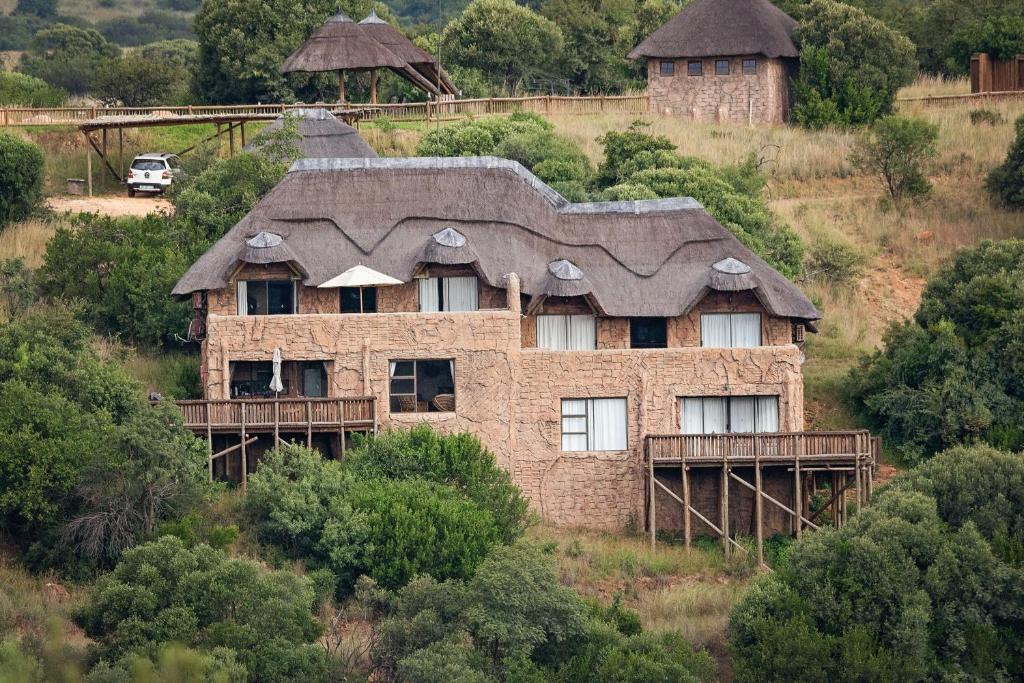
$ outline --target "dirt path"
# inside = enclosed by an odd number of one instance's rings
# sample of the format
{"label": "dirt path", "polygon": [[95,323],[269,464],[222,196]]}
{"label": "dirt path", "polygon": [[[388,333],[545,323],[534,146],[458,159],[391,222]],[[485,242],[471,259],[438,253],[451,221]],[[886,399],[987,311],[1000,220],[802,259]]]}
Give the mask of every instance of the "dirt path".
{"label": "dirt path", "polygon": [[46,201],[47,206],[57,212],[88,213],[96,213],[108,216],[142,216],[155,212],[163,212],[170,213],[173,209],[169,201],[162,197],[141,197],[129,198],[125,196],[108,195],[91,197],[67,196],[50,197]]}

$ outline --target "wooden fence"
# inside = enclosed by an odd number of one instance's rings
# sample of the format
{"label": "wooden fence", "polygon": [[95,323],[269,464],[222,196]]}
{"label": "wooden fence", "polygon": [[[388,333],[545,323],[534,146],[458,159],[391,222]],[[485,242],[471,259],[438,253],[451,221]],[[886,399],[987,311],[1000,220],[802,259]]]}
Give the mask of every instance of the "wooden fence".
{"label": "wooden fence", "polygon": [[437,102],[389,103],[375,105],[326,103],[308,104],[201,105],[166,107],[116,107],[0,108],[0,126],[78,125],[100,117],[109,118],[146,116],[166,119],[175,117],[210,116],[229,116],[271,119],[290,110],[312,107],[323,107],[331,111],[358,112],[360,119],[369,120],[385,116],[396,121],[452,120],[471,116],[504,115],[520,112],[533,112],[546,115],[615,114],[643,114],[649,110],[647,94],[579,97],[567,96],[544,96],[451,100]]}
{"label": "wooden fence", "polygon": [[978,104],[992,104],[1009,101],[1019,101],[1024,100],[1024,91],[999,91],[991,92],[966,93],[947,95],[932,95],[897,98],[896,105],[918,105],[942,107]]}
{"label": "wooden fence", "polygon": [[341,398],[222,400],[188,400],[175,402],[182,412],[185,427],[198,433],[228,431],[311,429],[315,431],[337,430],[339,426],[349,429],[371,429],[375,426],[374,401],[373,397],[347,397]]}

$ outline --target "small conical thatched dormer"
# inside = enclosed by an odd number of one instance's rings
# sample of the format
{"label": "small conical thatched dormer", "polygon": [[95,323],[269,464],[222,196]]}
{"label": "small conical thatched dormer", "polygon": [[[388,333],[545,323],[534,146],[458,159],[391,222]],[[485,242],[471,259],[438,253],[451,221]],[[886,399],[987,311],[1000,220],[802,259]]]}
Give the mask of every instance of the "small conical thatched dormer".
{"label": "small conical thatched dormer", "polygon": [[744,124],[781,123],[788,118],[791,102],[789,82],[795,69],[798,50],[791,37],[797,22],[767,0],[695,0],[637,46],[628,56],[633,59],[646,59],[648,66],[648,89],[652,111],[664,114],[685,116],[694,120]]}

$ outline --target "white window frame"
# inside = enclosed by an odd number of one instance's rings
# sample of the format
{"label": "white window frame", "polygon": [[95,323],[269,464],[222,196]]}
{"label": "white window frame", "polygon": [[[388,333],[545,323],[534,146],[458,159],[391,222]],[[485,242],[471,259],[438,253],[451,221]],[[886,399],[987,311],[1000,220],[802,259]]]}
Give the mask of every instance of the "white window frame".
{"label": "white window frame", "polygon": [[[596,316],[589,314],[544,314],[536,316],[537,348],[549,350],[564,351],[596,350],[597,325]],[[561,321],[562,330],[554,339],[542,339],[542,323],[550,323],[551,327],[556,328]],[[584,347],[576,345],[578,331],[586,332],[588,345]],[[584,325],[587,329],[583,330]]]}
{"label": "white window frame", "polygon": [[[740,433],[777,433],[780,429],[780,399],[778,395],[744,395],[740,396],[693,396],[679,397],[679,425],[680,433],[687,434]],[[742,400],[752,400],[754,411],[753,415],[754,425],[754,432],[737,432],[733,430],[733,423],[734,403]],[[725,429],[719,432],[707,431],[707,427],[704,422],[706,413],[704,405],[708,401],[725,402]],[[699,432],[685,430],[687,421],[686,406],[687,402],[697,402],[701,402],[701,418],[702,426]]]}
{"label": "white window frame", "polygon": [[[599,398],[562,398],[560,406],[561,434],[561,451],[568,452],[628,451],[628,405],[626,397],[601,397]],[[621,439],[612,444],[599,444],[596,431],[595,416],[599,408],[611,408],[610,402],[615,402],[614,408],[622,412],[622,426]],[[566,437],[581,437],[585,439],[585,448],[567,447]],[[577,428],[567,428],[572,420],[583,420],[585,430],[581,431]],[[575,412],[566,412],[568,409]]]}
{"label": "white window frame", "polygon": [[[761,312],[710,312],[701,314],[701,346],[708,348],[755,348],[763,345],[763,318]],[[737,329],[738,320],[749,319],[755,316],[757,320],[758,341],[756,345],[745,344],[741,345],[736,345]],[[710,328],[709,322],[712,318],[723,319],[727,321],[728,331],[728,344],[724,346],[713,346],[708,344],[707,334]]]}
{"label": "white window frame", "polygon": [[[419,279],[419,306],[420,312],[468,312],[480,310],[479,305],[480,295],[479,277],[473,275],[460,276],[430,277]],[[469,308],[460,308],[454,311],[450,308],[449,291],[454,281],[467,281],[471,279],[474,284],[471,297],[472,301]],[[425,294],[431,289],[436,293],[437,302],[436,309],[433,305],[425,306],[427,298]]]}

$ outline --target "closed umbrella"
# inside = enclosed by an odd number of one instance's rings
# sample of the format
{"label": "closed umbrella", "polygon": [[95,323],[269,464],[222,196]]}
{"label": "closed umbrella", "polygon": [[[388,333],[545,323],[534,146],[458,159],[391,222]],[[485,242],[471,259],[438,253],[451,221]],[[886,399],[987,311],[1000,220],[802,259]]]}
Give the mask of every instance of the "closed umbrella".
{"label": "closed umbrella", "polygon": [[281,379],[282,357],[281,348],[275,348],[272,361],[273,371],[273,375],[270,384],[270,389],[275,392],[275,395],[284,390],[284,387]]}

